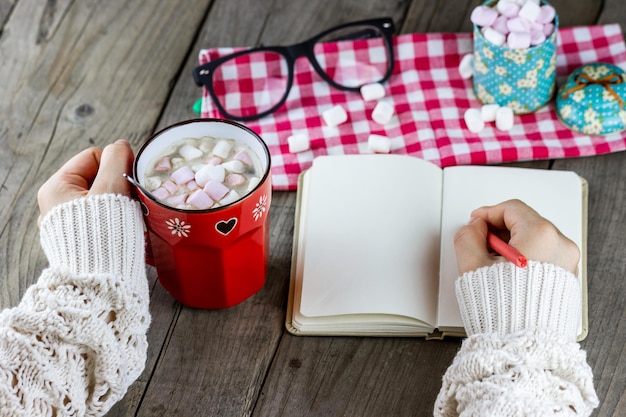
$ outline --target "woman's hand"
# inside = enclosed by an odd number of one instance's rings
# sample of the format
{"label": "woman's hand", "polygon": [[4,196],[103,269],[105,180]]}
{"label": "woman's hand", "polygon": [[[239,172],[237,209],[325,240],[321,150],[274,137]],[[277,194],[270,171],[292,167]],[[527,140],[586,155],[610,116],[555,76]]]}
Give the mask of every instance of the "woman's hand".
{"label": "woman's hand", "polygon": [[95,148],[89,148],[79,153],[66,163],[40,187],[37,197],[40,210],[39,223],[52,208],[58,205],[71,200],[89,195],[112,193],[130,196],[131,189],[129,184],[122,174],[130,172],[134,155],[129,143],[125,140],[121,139],[103,149]]}
{"label": "woman's hand", "polygon": [[455,237],[455,247],[460,275],[505,260],[501,257],[490,251],[487,242],[487,233],[489,229],[494,230],[506,240],[509,235],[508,243],[524,255],[530,260],[552,263],[576,274],[580,253],[576,244],[566,237],[551,223],[523,202],[518,200],[510,200],[494,206],[482,207],[472,212],[470,222],[459,230]]}

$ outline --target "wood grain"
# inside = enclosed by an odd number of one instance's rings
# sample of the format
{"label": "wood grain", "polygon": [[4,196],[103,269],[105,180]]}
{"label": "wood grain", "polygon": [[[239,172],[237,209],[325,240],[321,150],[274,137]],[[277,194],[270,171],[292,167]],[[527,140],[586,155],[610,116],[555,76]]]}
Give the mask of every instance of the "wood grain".
{"label": "wood grain", "polygon": [[[128,138],[136,150],[152,132],[180,120],[198,117],[191,109],[201,92],[190,77],[201,47],[293,44],[333,25],[359,19],[391,15],[401,33],[471,31],[470,12],[481,0],[316,0],[207,0],[188,2],[161,0],[56,1],[0,0],[0,176],[0,306],[14,306],[47,263],[38,244],[36,189],[64,162],[84,147],[105,145],[119,137]],[[442,375],[459,347],[460,340],[430,341],[406,338],[295,337],[285,332],[284,325],[294,223],[295,192],[274,192],[271,210],[271,255],[266,285],[259,293],[236,307],[216,312],[182,308],[158,283],[155,270],[149,266],[152,324],[147,337],[150,343],[145,372],[107,416],[423,416],[430,415]],[[590,184],[588,261],[590,334],[583,343],[594,371],[596,385],[602,402],[595,416],[621,416],[626,408],[626,300],[626,264],[623,259],[626,242],[626,152],[595,157],[507,164],[540,168],[574,170],[586,178]],[[553,0],[562,27],[615,22],[626,24],[626,11],[621,0]]]}

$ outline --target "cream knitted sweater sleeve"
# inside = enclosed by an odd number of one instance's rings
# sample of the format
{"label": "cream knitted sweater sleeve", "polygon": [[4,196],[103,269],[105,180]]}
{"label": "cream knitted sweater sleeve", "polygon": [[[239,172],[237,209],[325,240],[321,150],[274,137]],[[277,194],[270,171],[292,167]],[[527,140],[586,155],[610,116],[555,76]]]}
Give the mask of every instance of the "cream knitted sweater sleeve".
{"label": "cream knitted sweater sleeve", "polygon": [[501,263],[465,274],[457,280],[456,289],[460,310],[468,336],[464,341],[452,364],[445,373],[434,411],[435,417],[517,416],[521,417],[548,416],[589,416],[598,403],[592,380],[592,371],[586,360],[586,355],[576,342],[581,306],[580,282],[574,275],[554,265],[530,262],[527,268],[518,268],[510,263]]}
{"label": "cream knitted sweater sleeve", "polygon": [[146,334],[150,319],[148,307],[149,298],[144,261],[143,225],[139,205],[128,198],[110,194],[77,199],[55,207],[44,219],[41,225],[41,244],[50,263],[37,282],[27,290],[19,305],[0,312],[0,416],[102,416],[124,395],[128,387],[141,373],[145,365],[147,347]]}

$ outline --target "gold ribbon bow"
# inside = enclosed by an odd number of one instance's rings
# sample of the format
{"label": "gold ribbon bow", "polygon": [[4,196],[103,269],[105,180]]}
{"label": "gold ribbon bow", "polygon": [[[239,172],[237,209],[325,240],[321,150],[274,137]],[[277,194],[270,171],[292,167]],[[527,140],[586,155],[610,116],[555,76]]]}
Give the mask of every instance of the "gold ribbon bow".
{"label": "gold ribbon bow", "polygon": [[572,93],[588,86],[589,85],[600,85],[604,88],[618,101],[620,108],[624,109],[624,100],[615,92],[611,86],[621,84],[624,82],[623,78],[617,74],[609,74],[599,79],[595,79],[584,73],[580,73],[575,76],[574,80],[576,84],[565,91],[562,97],[565,99]]}

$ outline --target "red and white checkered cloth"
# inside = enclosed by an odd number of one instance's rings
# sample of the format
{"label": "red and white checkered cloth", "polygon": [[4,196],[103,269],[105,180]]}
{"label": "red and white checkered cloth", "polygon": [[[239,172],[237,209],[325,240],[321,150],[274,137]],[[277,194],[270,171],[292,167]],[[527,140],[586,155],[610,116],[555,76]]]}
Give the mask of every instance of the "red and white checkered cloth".
{"label": "red and white checkered cloth", "polygon": [[[383,127],[372,120],[371,113],[376,103],[364,101],[359,92],[345,92],[334,89],[318,76],[304,57],[296,62],[296,79],[285,104],[276,112],[259,120],[244,123],[258,133],[268,145],[272,158],[272,178],[274,190],[295,190],[299,173],[309,167],[317,155],[368,153],[367,142],[369,134],[385,135],[391,139],[392,153],[407,154],[428,160],[442,167],[465,164],[481,164],[587,156],[626,150],[626,132],[602,136],[587,136],[569,130],[558,121],[554,109],[554,100],[547,106],[531,114],[515,116],[515,126],[508,132],[499,131],[490,123],[478,134],[471,133],[465,126],[463,115],[467,108],[481,106],[472,90],[471,81],[460,78],[458,67],[461,58],[472,51],[472,33],[426,33],[394,36],[396,59],[394,73],[385,85],[388,100],[393,102],[397,117]],[[626,49],[620,25],[615,24],[560,29],[557,48],[557,73],[559,85],[575,69],[582,64],[599,61],[611,63],[626,69]],[[336,127],[328,127],[321,117],[322,111],[340,103],[348,113],[349,121]],[[311,141],[311,150],[295,154],[289,152],[287,137],[297,133],[306,133]],[[201,64],[243,48],[213,48],[200,51]],[[203,88],[202,117],[222,117],[214,106],[207,92]]]}

